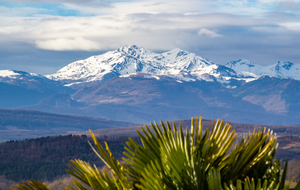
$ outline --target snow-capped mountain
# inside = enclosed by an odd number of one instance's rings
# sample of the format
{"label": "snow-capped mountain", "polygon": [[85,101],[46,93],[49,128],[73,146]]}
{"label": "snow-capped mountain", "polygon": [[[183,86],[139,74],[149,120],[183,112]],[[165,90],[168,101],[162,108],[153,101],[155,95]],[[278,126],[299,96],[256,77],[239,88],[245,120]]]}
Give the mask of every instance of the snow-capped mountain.
{"label": "snow-capped mountain", "polygon": [[0,70],[0,108],[9,108],[28,109],[58,113],[80,114],[122,120],[132,121],[147,122],[151,120],[179,119],[199,114],[199,107],[206,118],[213,118],[220,117],[231,121],[270,124],[299,124],[300,120],[300,87],[300,66],[289,62],[279,62],[273,65],[263,66],[244,60],[231,61],[225,65],[218,65],[204,58],[180,49],[176,49],[159,54],[137,46],[125,46],[116,50],[71,63],[54,74],[45,76],[20,71],[8,70]]}
{"label": "snow-capped mountain", "polygon": [[17,107],[30,104],[34,104],[38,102],[42,99],[50,95],[65,92],[70,94],[74,93],[75,90],[65,86],[59,81],[55,81],[34,73],[30,73],[22,71],[10,70],[0,70],[0,108],[10,108]]}
{"label": "snow-capped mountain", "polygon": [[124,46],[114,51],[110,51],[101,55],[91,57],[87,59],[74,62],[60,69],[57,73],[45,76],[51,79],[65,82],[69,86],[73,87],[78,86],[78,88],[88,84],[88,86],[107,80],[116,76],[128,77],[133,74],[140,73],[144,73],[149,74],[158,79],[160,75],[166,76],[178,80],[178,82],[187,81],[205,80],[206,81],[215,81],[220,82],[226,85],[233,79],[242,80],[249,82],[257,79],[260,77],[265,75],[282,79],[289,79],[300,80],[300,65],[295,65],[289,62],[279,62],[275,65],[263,66],[253,63],[247,60],[240,59],[236,61],[232,61],[225,65],[218,65],[207,59],[177,48],[170,51],[159,54],[144,48],[133,45],[134,46]]}
{"label": "snow-capped mountain", "polygon": [[61,88],[62,87],[62,83],[58,81],[51,80],[48,78],[44,76],[38,74],[25,72],[24,71],[8,70],[0,70],[0,82],[5,83],[12,85],[21,87],[32,90],[43,91],[53,89],[53,87]]}
{"label": "snow-capped mountain", "polygon": [[93,56],[87,59],[74,62],[64,67],[54,74],[45,76],[54,80],[65,81],[70,86],[82,83],[87,83],[97,81],[104,81],[115,76],[121,76],[139,73],[144,73],[152,75],[166,75],[169,77],[177,79],[181,81],[191,81],[200,80],[213,81],[215,77],[220,82],[228,81],[228,78],[236,75],[232,69],[218,65],[204,58],[180,49],[175,49],[161,54],[155,53],[149,50],[134,45],[132,46],[125,46],[114,51],[110,51],[104,54],[96,56]]}
{"label": "snow-capped mountain", "polygon": [[238,59],[240,60],[232,61],[224,65],[232,69],[237,73],[238,77],[244,77],[257,78],[263,76],[268,76],[277,78],[282,79],[289,79],[300,80],[300,65],[298,64],[296,65],[290,62],[284,62],[280,61],[276,64],[272,65],[264,66],[259,65],[243,59]]}

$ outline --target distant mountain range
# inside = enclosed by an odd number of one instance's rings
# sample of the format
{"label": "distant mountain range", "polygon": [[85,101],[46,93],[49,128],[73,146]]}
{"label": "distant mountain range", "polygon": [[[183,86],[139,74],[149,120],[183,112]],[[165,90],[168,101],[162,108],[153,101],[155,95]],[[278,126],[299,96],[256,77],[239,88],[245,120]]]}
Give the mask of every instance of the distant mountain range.
{"label": "distant mountain range", "polygon": [[0,108],[10,108],[39,103],[40,100],[54,94],[61,93],[65,93],[72,94],[77,91],[65,86],[62,82],[49,79],[41,75],[26,72],[22,71],[8,70],[0,70]]}
{"label": "distant mountain range", "polygon": [[0,71],[0,91],[0,108],[16,108],[30,110],[36,110],[57,113],[67,113],[144,123],[155,120],[175,120],[200,115],[208,119],[222,118],[234,122],[269,124],[282,124],[287,125],[300,124],[300,65],[287,62],[279,62],[273,65],[265,66],[258,65],[246,60],[231,61],[225,65],[219,65],[197,55],[180,49],[176,49],[159,54],[138,46],[124,46],[117,50],[83,60],[74,62],[60,69],[57,73],[45,76],[18,71],[6,70]]}
{"label": "distant mountain range", "polygon": [[216,64],[205,58],[198,56],[195,54],[180,49],[176,49],[163,53],[159,54],[143,48],[135,46],[125,46],[114,51],[110,51],[104,54],[97,56],[93,56],[87,59],[74,62],[64,67],[54,74],[45,76],[51,79],[68,83],[67,86],[78,86],[82,87],[82,84],[89,85],[105,81],[114,77],[115,76],[121,76],[125,77],[131,74],[140,73],[144,73],[152,75],[148,77],[154,77],[159,79],[159,76],[167,76],[178,80],[178,82],[187,81],[205,80],[206,81],[215,81],[227,84],[233,79],[237,80],[250,81],[255,80],[262,76],[268,76],[283,79],[289,79],[300,80],[300,65],[295,65],[289,62],[279,62],[275,65],[263,66],[255,64],[249,61],[240,59],[236,61],[232,61],[226,64],[225,66]]}
{"label": "distant mountain range", "polygon": [[239,59],[240,60],[228,62],[225,66],[234,70],[237,76],[241,78],[248,78],[246,77],[257,79],[258,77],[265,76],[273,77],[281,79],[287,79],[300,80],[300,64],[296,65],[290,62],[279,61],[278,63],[273,65],[263,66],[256,64],[253,63],[247,60]]}

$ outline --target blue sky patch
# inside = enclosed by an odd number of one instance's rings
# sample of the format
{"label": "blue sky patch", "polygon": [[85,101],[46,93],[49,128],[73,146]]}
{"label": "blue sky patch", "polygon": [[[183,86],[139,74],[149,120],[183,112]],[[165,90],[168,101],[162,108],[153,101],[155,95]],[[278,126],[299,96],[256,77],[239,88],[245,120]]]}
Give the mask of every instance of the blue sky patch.
{"label": "blue sky patch", "polygon": [[76,10],[74,10],[66,9],[63,4],[45,3],[26,3],[14,2],[4,1],[0,1],[0,6],[13,9],[14,8],[29,8],[36,9],[36,12],[32,13],[32,12],[27,14],[26,16],[44,15],[63,16],[94,16],[90,14],[84,14]]}

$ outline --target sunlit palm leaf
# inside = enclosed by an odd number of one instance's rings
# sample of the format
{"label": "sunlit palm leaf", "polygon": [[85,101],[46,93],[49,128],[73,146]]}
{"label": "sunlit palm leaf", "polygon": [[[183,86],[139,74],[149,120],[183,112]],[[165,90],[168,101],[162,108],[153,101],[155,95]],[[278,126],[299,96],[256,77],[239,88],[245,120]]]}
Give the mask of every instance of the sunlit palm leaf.
{"label": "sunlit palm leaf", "polygon": [[[110,174],[103,169],[103,173],[99,171],[96,166],[92,167],[89,163],[79,160],[75,160],[70,162],[68,173],[69,173],[93,189],[110,189],[114,190],[126,188],[124,189],[131,189],[133,188],[132,184],[129,180],[123,168],[117,160],[115,159],[108,146],[105,141],[106,151],[104,149],[98,141],[90,129],[91,135],[93,139],[96,149],[90,144],[94,151],[98,156],[106,165],[110,170]],[[75,184],[79,190],[83,188],[79,186],[77,182]]]}
{"label": "sunlit palm leaf", "polygon": [[[95,167],[93,168],[89,163],[79,160],[73,160],[69,166],[70,170],[67,170],[68,172],[82,182],[89,186],[93,189],[118,189],[116,186],[115,181],[109,176],[105,170],[103,170],[103,174]],[[74,182],[77,188],[80,189],[86,189],[82,185],[78,185],[78,181],[75,180]]]}
{"label": "sunlit palm leaf", "polygon": [[[183,190],[187,189],[212,190],[283,190],[288,189],[290,182],[285,185],[285,179],[287,168],[287,162],[280,178],[280,160],[273,161],[277,148],[276,141],[276,137],[270,130],[268,131],[259,129],[243,137],[240,142],[233,146],[237,138],[237,134],[228,123],[218,120],[204,130],[202,122],[202,118],[191,119],[191,129],[187,128],[185,136],[180,124],[178,129],[173,122],[173,127],[167,122],[165,124],[161,122],[160,127],[157,123],[151,124],[153,132],[146,126],[142,128],[142,132],[137,132],[143,145],[140,145],[130,138],[126,145],[124,154],[126,157],[122,159],[127,163],[122,165],[115,159],[108,146],[105,141],[105,147],[104,149],[90,130],[95,146],[95,148],[90,144],[93,150],[104,163],[108,167],[109,171],[99,171],[96,166],[92,166],[88,163],[80,160],[74,160],[70,162],[68,172],[77,178],[74,182],[75,187],[79,190],[87,190],[87,186],[93,189],[117,190],[126,189],[158,190],[171,189]],[[16,186],[19,190],[49,190],[43,182],[33,181],[16,184]],[[300,180],[295,189],[300,190]],[[66,189],[75,190],[70,184]]]}
{"label": "sunlit palm leaf", "polygon": [[33,180],[28,180],[27,182],[23,181],[23,185],[22,183],[15,184],[15,185],[17,189],[11,187],[12,190],[18,190],[16,189],[23,190],[50,190],[45,184],[45,183]]}

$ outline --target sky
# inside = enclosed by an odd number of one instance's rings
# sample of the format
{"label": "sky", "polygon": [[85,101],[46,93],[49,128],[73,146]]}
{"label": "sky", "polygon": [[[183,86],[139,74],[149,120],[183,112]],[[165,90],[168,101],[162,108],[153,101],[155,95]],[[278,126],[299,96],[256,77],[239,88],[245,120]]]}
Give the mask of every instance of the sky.
{"label": "sky", "polygon": [[137,45],[158,52],[168,51],[175,48],[180,48],[206,58],[218,64],[225,64],[230,61],[242,58],[261,65],[275,64],[279,61],[290,61],[296,64],[300,64],[300,0],[173,0],[46,0],[14,0],[0,1],[0,69],[10,69],[19,70],[41,74],[52,74],[63,67],[72,62],[117,49],[125,45]]}

